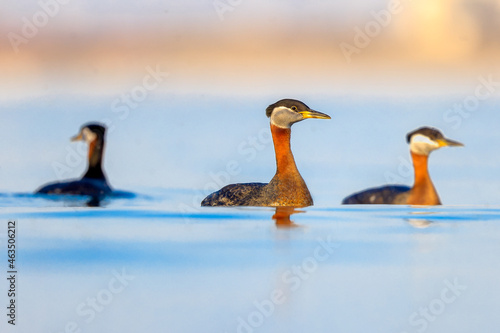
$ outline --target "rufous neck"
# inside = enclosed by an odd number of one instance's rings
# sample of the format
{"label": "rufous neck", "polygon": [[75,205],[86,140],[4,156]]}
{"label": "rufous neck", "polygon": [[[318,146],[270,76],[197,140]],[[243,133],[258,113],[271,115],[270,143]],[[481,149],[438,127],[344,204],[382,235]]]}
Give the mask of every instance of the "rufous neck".
{"label": "rufous neck", "polygon": [[431,181],[428,170],[428,155],[423,155],[412,152],[411,153],[412,158],[415,174],[415,185],[419,185],[426,184],[430,183]]}
{"label": "rufous neck", "polygon": [[275,151],[276,156],[277,170],[277,174],[285,174],[289,173],[298,172],[291,149],[290,141],[291,135],[291,129],[279,127],[271,123],[271,129]]}
{"label": "rufous neck", "polygon": [[88,169],[84,177],[88,178],[92,178],[103,179],[105,178],[104,174],[102,170],[102,159],[104,147],[104,142],[98,139],[93,141],[89,144],[88,161]]}
{"label": "rufous neck", "polygon": [[410,194],[409,198],[407,203],[413,205],[440,205],[441,203],[439,196],[433,184],[429,175],[428,168],[428,155],[419,154],[412,152],[411,154],[412,156],[415,174],[415,182]]}

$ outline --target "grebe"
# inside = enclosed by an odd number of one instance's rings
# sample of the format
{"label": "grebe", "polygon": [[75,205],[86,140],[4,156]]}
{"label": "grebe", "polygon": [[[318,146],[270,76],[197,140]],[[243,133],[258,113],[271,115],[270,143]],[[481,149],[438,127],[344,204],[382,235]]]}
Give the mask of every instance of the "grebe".
{"label": "grebe", "polygon": [[266,114],[270,119],[270,124],[276,157],[277,170],[275,175],[269,183],[257,183],[235,184],[226,186],[220,190],[209,195],[202,201],[201,206],[269,206],[278,207],[282,206],[295,207],[304,207],[313,205],[313,201],[309,191],[296,166],[290,146],[291,126],[296,123],[308,118],[331,119],[328,115],[311,109],[301,101],[290,99],[283,99],[269,106],[266,110]]}
{"label": "grebe", "polygon": [[354,194],[344,199],[342,204],[392,204],[415,205],[442,205],[437,192],[431,180],[428,170],[428,159],[431,152],[444,146],[457,147],[463,146],[462,143],[445,138],[441,132],[435,128],[423,127],[412,132],[407,135],[407,141],[410,145],[410,149],[415,173],[415,180],[412,188],[405,186],[393,185],[370,189]]}
{"label": "grebe", "polygon": [[113,192],[109,186],[102,168],[102,160],[104,148],[106,127],[97,123],[90,123],[82,126],[80,132],[70,140],[77,141],[83,140],[89,145],[88,158],[88,168],[82,179],[64,182],[57,182],[45,185],[36,191],[37,194],[52,194],[75,195],[87,195],[93,198],[100,198]]}

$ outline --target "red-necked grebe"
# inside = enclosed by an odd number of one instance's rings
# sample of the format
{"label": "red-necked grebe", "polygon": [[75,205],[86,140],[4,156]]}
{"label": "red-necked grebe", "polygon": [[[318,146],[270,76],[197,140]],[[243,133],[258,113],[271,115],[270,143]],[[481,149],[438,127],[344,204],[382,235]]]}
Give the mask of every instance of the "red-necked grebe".
{"label": "red-necked grebe", "polygon": [[464,144],[445,138],[440,131],[434,128],[423,127],[412,132],[407,135],[407,141],[409,145],[415,173],[415,180],[412,188],[405,186],[393,185],[370,189],[354,194],[344,199],[342,204],[392,204],[415,205],[441,205],[441,201],[435,188],[431,180],[428,170],[428,159],[431,152],[444,146],[458,147]]}
{"label": "red-necked grebe", "polygon": [[94,198],[99,198],[112,192],[102,168],[102,161],[105,142],[105,133],[106,129],[103,125],[96,123],[90,123],[82,126],[80,132],[70,140],[77,141],[83,140],[89,145],[88,156],[88,169],[81,179],[72,181],[51,183],[40,188],[34,193],[47,194],[82,195],[88,195]]}
{"label": "red-necked grebe", "polygon": [[331,119],[328,115],[311,109],[301,101],[290,99],[283,99],[269,106],[266,110],[266,114],[270,119],[270,124],[276,157],[277,170],[275,175],[269,183],[257,183],[235,184],[226,186],[220,190],[209,195],[202,201],[201,206],[269,206],[278,207],[282,206],[297,207],[304,207],[313,205],[313,200],[307,187],[296,166],[290,146],[291,126],[296,123],[308,118]]}

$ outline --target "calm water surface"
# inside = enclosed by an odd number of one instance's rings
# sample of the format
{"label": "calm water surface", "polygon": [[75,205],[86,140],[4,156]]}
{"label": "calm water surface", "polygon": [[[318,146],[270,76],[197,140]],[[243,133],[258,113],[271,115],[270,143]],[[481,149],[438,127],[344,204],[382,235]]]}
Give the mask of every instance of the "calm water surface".
{"label": "calm water surface", "polygon": [[[189,190],[174,190],[105,202],[103,207],[85,207],[85,200],[50,200],[26,194],[0,194],[3,271],[7,270],[5,245],[8,219],[17,220],[17,239],[18,289],[16,326],[7,325],[5,317],[0,324],[3,332],[331,332],[494,332],[499,328],[500,292],[498,287],[500,246],[500,207],[474,206],[421,208],[376,206],[358,207],[338,206],[276,211],[268,208],[195,208],[184,204],[192,194]],[[5,306],[7,284],[5,279],[0,285]]]}

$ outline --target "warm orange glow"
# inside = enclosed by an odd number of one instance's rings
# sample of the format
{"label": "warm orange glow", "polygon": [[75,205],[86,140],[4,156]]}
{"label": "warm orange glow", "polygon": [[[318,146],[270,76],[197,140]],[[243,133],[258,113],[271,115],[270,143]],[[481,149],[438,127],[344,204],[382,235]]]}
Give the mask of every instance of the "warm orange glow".
{"label": "warm orange glow", "polygon": [[[402,77],[427,80],[441,78],[456,82],[457,72],[468,79],[487,69],[490,74],[500,71],[500,20],[491,19],[500,17],[500,0],[459,1],[455,0],[401,0],[401,12],[392,16],[390,24],[371,40],[369,46],[352,55],[352,63],[347,62],[339,46],[342,42],[353,43],[355,26],[362,28],[372,18],[368,15],[373,8],[367,7],[364,21],[359,18],[341,27],[323,19],[317,24],[301,20],[300,25],[284,16],[244,13],[244,7],[230,15],[240,14],[245,19],[219,22],[216,15],[201,16],[195,25],[179,18],[168,20],[162,17],[135,23],[127,16],[118,16],[108,21],[82,17],[73,21],[65,16],[53,21],[34,38],[19,46],[19,53],[14,52],[7,38],[0,40],[0,68],[3,78],[0,88],[9,96],[58,92],[101,93],[119,93],[142,79],[145,67],[158,65],[171,73],[172,85],[163,87],[166,91],[187,92],[227,92],[268,91],[270,87],[280,87],[286,91],[340,91],[348,85],[359,88],[359,83],[376,82],[381,75],[388,81]],[[11,18],[0,29],[2,35],[12,32],[20,33],[20,21]],[[496,11],[497,15],[485,16]]]}

